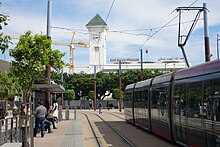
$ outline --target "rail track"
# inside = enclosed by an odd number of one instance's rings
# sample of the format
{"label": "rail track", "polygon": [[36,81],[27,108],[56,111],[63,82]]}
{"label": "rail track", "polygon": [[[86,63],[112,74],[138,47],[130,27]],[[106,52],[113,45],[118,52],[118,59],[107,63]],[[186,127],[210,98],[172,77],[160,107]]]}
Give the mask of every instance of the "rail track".
{"label": "rail track", "polygon": [[[135,147],[135,145],[121,133],[116,129],[109,123],[105,121],[102,117],[95,113],[89,113],[92,115],[94,115],[100,119],[102,123],[103,122],[106,126],[107,125],[110,130],[119,137],[116,138],[121,140],[123,141],[120,141],[122,145],[123,144],[127,146],[134,147]],[[91,121],[88,115],[89,114],[84,113],[81,114],[85,115],[89,125],[92,131],[94,137],[96,141],[96,143],[98,147],[102,147],[102,143],[101,142],[97,136],[96,132],[94,131],[94,127],[92,126]],[[125,119],[121,117],[113,114],[112,115],[114,116],[124,120]],[[107,114],[111,115],[112,114],[107,113]]]}

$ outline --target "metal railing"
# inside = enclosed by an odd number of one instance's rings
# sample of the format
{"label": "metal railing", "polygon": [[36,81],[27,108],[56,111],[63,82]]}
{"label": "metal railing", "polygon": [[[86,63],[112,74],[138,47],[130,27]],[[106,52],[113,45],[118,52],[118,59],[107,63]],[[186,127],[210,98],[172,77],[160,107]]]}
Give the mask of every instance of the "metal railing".
{"label": "metal railing", "polygon": [[0,120],[0,146],[6,143],[9,143],[22,142],[22,129],[21,131],[22,125],[22,121],[23,119],[27,120],[27,129],[26,138],[29,145],[29,146],[34,147],[33,129],[34,127],[34,116],[27,116],[27,118],[22,117],[18,115],[18,116],[11,117],[3,119]]}

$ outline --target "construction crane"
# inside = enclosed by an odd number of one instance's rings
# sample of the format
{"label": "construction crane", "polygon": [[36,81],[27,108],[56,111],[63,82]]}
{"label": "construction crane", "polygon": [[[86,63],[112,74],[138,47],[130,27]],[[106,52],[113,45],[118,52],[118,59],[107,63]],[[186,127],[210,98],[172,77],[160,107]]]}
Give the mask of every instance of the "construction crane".
{"label": "construction crane", "polygon": [[[70,56],[69,69],[69,73],[72,74],[74,73],[74,53],[75,45],[79,46],[77,47],[89,48],[89,45],[88,45],[81,41],[79,42],[74,42],[74,40],[75,32],[72,32],[72,38],[70,43],[65,43],[54,41],[52,39],[52,44],[65,46],[69,46],[70,48]],[[13,39],[19,40],[21,38],[17,37],[12,37],[11,35],[12,40]]]}
{"label": "construction crane", "polygon": [[60,45],[69,46],[70,48],[70,56],[69,69],[69,73],[72,74],[74,73],[74,55],[75,45],[79,46],[77,47],[89,48],[89,45],[85,44],[86,43],[79,41],[81,42],[74,42],[74,40],[75,32],[72,32],[72,39],[70,43],[62,43],[54,41],[52,41],[53,44]]}

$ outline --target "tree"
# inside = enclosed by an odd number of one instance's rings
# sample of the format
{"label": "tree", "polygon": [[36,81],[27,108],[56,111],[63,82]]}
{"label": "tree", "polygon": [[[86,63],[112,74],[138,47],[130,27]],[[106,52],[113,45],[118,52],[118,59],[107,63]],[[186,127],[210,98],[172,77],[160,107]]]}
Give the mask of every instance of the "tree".
{"label": "tree", "polygon": [[64,99],[70,101],[75,99],[75,92],[73,93],[65,94],[64,97]]}
{"label": "tree", "polygon": [[[9,46],[10,42],[11,43],[10,39],[11,41],[11,37],[9,35],[5,35],[2,33],[0,33],[0,50],[2,51],[2,55],[5,51]],[[2,30],[3,26],[8,25],[8,21],[7,23],[8,19],[8,16],[3,14],[0,14],[0,30]],[[1,6],[1,1],[0,4]]]}
{"label": "tree", "polygon": [[0,96],[1,100],[7,99],[8,98],[17,94],[20,94],[21,92],[21,88],[19,84],[18,83],[18,82],[15,77],[10,77],[9,74],[4,73],[0,71]]}
{"label": "tree", "polygon": [[12,69],[11,67],[12,74],[16,75],[18,79],[19,83],[22,87],[23,92],[25,98],[31,94],[31,87],[35,80],[42,76],[42,72],[43,74],[45,70],[45,67],[49,65],[50,66],[55,69],[60,69],[64,66],[64,62],[60,59],[65,55],[57,50],[51,50],[50,45],[51,47],[51,41],[46,37],[48,36],[40,34],[32,35],[31,31],[27,31],[24,35],[21,35],[19,41],[15,47],[15,48],[11,49],[9,53],[14,59],[14,61],[12,61]]}
{"label": "tree", "polygon": [[[118,88],[114,88],[116,89],[113,89],[112,93],[112,97],[115,99],[119,100],[120,98],[120,89]],[[123,95],[123,93],[121,94]],[[123,97],[124,96],[122,96],[122,97]]]}
{"label": "tree", "polygon": [[5,108],[7,108],[7,100],[8,98],[18,94],[21,94],[22,92],[21,87],[18,82],[16,78],[11,76],[9,75],[11,74],[7,74],[0,71],[0,100],[5,100]]}
{"label": "tree", "polygon": [[88,99],[94,100],[94,91],[89,91],[88,97],[90,98]]}

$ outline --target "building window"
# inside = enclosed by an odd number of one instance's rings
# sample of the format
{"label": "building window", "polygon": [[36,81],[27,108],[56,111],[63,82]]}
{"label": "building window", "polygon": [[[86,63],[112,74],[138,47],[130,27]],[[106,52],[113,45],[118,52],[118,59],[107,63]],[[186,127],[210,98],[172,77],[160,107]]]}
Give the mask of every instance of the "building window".
{"label": "building window", "polygon": [[97,45],[95,48],[95,51],[99,51],[99,47]]}

